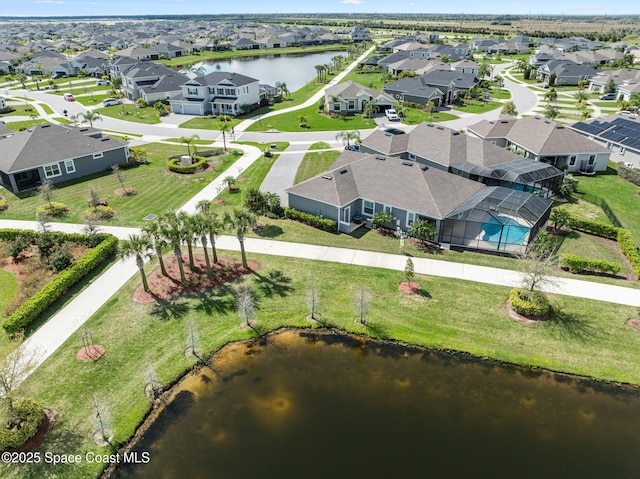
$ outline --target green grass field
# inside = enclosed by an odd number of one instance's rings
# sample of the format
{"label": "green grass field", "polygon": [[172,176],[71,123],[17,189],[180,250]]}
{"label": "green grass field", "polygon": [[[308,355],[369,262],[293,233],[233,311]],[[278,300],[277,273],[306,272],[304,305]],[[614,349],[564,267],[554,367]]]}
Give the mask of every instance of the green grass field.
{"label": "green grass field", "polygon": [[[61,222],[83,223],[82,216],[87,207],[89,185],[95,188],[100,192],[100,198],[108,203],[116,212],[116,216],[105,224],[140,227],[144,216],[151,214],[159,215],[177,209],[220,174],[243,154],[239,152],[229,152],[227,162],[219,163],[223,157],[219,156],[210,159],[217,164],[219,171],[210,170],[193,175],[181,175],[169,172],[166,168],[169,155],[186,153],[186,148],[182,145],[171,145],[155,143],[143,146],[147,150],[151,164],[124,171],[126,177],[125,186],[135,188],[136,194],[129,196],[119,196],[113,192],[122,187],[112,173],[106,172],[86,178],[79,182],[57,185],[54,191],[54,201],[61,201],[70,207],[70,212],[64,217],[54,219]],[[31,220],[35,219],[35,209],[43,201],[33,192],[19,198],[7,190],[5,194],[9,202],[11,208],[0,214],[0,218],[22,219]],[[205,178],[204,182],[193,181],[197,177]]]}
{"label": "green grass field", "polygon": [[[86,324],[94,340],[106,348],[106,354],[100,361],[87,363],[76,360],[75,355],[81,345],[81,331],[75,334],[44,363],[21,387],[21,391],[56,411],[59,421],[39,449],[82,455],[89,451],[103,454],[111,452],[112,448],[99,448],[92,440],[95,413],[89,391],[103,404],[112,420],[115,445],[124,443],[132,435],[151,405],[144,393],[145,376],[149,363],[154,366],[159,382],[170,383],[190,369],[195,361],[184,356],[187,323],[192,321],[199,337],[199,347],[206,355],[230,342],[255,336],[255,331],[241,329],[229,286],[245,283],[256,291],[258,308],[254,327],[262,333],[284,326],[312,327],[304,318],[307,313],[307,291],[313,278],[321,294],[320,311],[324,320],[336,327],[347,331],[431,347],[465,351],[478,356],[636,384],[640,384],[638,332],[627,327],[623,322],[637,313],[634,308],[599,302],[551,295],[553,314],[550,320],[526,326],[509,318],[504,309],[508,288],[441,278],[417,277],[424,293],[410,299],[398,291],[398,283],[404,277],[401,272],[347,265],[254,255],[249,258],[259,263],[259,270],[234,283],[180,297],[159,305],[145,305],[132,302],[131,294],[139,282],[138,274]],[[84,461],[80,464],[58,466],[56,473],[66,479],[96,478],[102,466]],[[362,285],[371,292],[372,300],[367,327],[355,323],[354,295]],[[48,477],[52,465],[32,464],[3,469],[3,478]]]}
{"label": "green grass field", "polygon": [[21,131],[32,127],[38,124],[47,123],[47,121],[43,119],[33,119],[35,120],[30,120],[16,121],[12,122],[6,121],[5,122],[6,127],[14,131]]}
{"label": "green grass field", "polygon": [[[217,118],[213,118],[195,117],[197,118],[192,118],[179,125],[180,128],[202,129],[213,130],[220,130],[220,122]],[[239,124],[243,120],[239,118],[230,117],[228,122],[229,126],[233,128]],[[190,115],[184,115],[186,119]]]}
{"label": "green grass field", "polygon": [[2,317],[4,309],[17,297],[18,291],[18,282],[16,276],[12,273],[3,269],[0,269],[0,284],[2,284],[2,288],[0,288],[0,317]]}
{"label": "green grass field", "polygon": [[147,124],[156,124],[161,122],[157,111],[153,107],[141,108],[137,108],[137,106],[130,104],[122,104],[117,106],[105,107],[94,110],[99,114],[117,119]]}
{"label": "green grass field", "polygon": [[[335,161],[342,152],[333,150],[332,151],[310,152],[305,155],[295,175],[294,184],[297,184],[315,176],[320,173],[327,170]],[[309,149],[313,149],[314,144]]]}
{"label": "green grass field", "polygon": [[36,108],[30,105],[18,104],[20,105],[12,104],[7,105],[15,110],[9,113],[3,113],[2,116],[5,117],[20,116],[24,116],[28,117],[33,115],[36,116],[40,116]]}

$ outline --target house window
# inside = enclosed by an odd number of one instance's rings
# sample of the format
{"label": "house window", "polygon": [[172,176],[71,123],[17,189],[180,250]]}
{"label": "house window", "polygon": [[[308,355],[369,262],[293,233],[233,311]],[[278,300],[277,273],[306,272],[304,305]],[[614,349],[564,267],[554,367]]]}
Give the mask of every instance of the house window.
{"label": "house window", "polygon": [[55,177],[63,175],[62,174],[60,167],[58,163],[53,163],[55,164],[44,165],[43,167],[45,175],[46,178],[50,178]]}
{"label": "house window", "polygon": [[72,160],[65,160],[65,163],[64,161],[66,171],[68,174],[73,173],[76,171],[74,161]]}
{"label": "house window", "polygon": [[593,165],[595,161],[595,155],[590,155],[589,158],[588,163],[589,165]]}
{"label": "house window", "polygon": [[574,155],[573,155],[570,157],[569,166],[574,166],[576,162],[577,157]]}
{"label": "house window", "polygon": [[407,212],[406,226],[409,227],[416,221],[416,213],[411,212]]}
{"label": "house window", "polygon": [[340,111],[341,107],[340,103],[336,102],[333,104],[334,110],[335,111]]}
{"label": "house window", "polygon": [[209,87],[208,90],[210,94],[215,94],[216,89],[213,87]]}
{"label": "house window", "polygon": [[225,89],[225,95],[230,96],[235,96],[236,94],[236,90],[234,89]]}
{"label": "house window", "polygon": [[198,89],[196,88],[188,88],[187,90],[187,94],[190,95],[197,95],[198,93]]}
{"label": "house window", "polygon": [[623,156],[624,156],[626,150],[625,147],[620,147],[620,155]]}
{"label": "house window", "polygon": [[98,159],[104,157],[103,152],[97,152],[99,153],[94,153],[93,155],[93,159]]}
{"label": "house window", "polygon": [[386,213],[392,214],[392,206],[386,205],[383,206],[383,211]]}
{"label": "house window", "polygon": [[217,88],[217,94],[220,95],[224,95],[224,89],[222,88]]}
{"label": "house window", "polygon": [[408,159],[412,161],[415,161],[416,159],[416,155],[412,153],[409,153],[408,155]]}
{"label": "house window", "polygon": [[374,212],[374,202],[372,201],[367,200],[363,200],[363,214],[370,216],[373,216]]}
{"label": "house window", "polygon": [[354,110],[355,108],[355,101],[353,100],[349,100],[348,103],[348,109],[350,110]]}

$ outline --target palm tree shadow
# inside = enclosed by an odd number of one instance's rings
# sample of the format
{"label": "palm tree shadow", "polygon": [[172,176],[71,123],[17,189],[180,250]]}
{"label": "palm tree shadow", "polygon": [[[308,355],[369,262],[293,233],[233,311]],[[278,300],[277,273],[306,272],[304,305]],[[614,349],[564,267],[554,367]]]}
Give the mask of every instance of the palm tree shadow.
{"label": "palm tree shadow", "polygon": [[264,296],[270,298],[274,296],[285,297],[289,294],[294,291],[294,288],[289,285],[293,280],[289,277],[284,275],[282,271],[277,270],[270,271],[264,276],[256,272],[252,273],[257,277],[256,284],[258,288]]}
{"label": "palm tree shadow", "polygon": [[554,308],[552,308],[550,316],[544,323],[551,335],[558,339],[576,339],[585,343],[592,343],[601,337],[602,331],[589,321],[581,318],[570,312]]}
{"label": "palm tree shadow", "polygon": [[369,334],[374,337],[378,339],[389,339],[389,327],[383,325],[379,323],[371,322],[368,321],[364,324],[367,329]]}
{"label": "palm tree shadow", "polygon": [[159,299],[153,306],[150,312],[150,315],[164,321],[167,321],[173,319],[181,319],[188,313],[190,308],[187,302],[183,300],[178,300],[174,301],[163,299]]}
{"label": "palm tree shadow", "polygon": [[228,294],[228,287],[222,287],[214,290],[201,291],[194,295],[198,300],[198,302],[193,309],[198,312],[203,312],[208,315],[211,315],[215,313],[226,314],[234,309],[234,298]]}

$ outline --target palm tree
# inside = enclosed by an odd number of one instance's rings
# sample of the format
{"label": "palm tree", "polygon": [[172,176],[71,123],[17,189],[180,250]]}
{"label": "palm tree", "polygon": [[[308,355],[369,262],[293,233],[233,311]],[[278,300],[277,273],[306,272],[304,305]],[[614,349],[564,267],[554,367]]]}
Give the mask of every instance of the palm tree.
{"label": "palm tree", "polygon": [[[193,134],[193,135],[187,137],[185,136],[180,137],[179,142],[186,145],[188,149],[188,156],[192,157],[191,156],[190,147],[193,143],[194,145],[195,140],[199,140],[200,138],[197,134]],[[194,147],[194,155],[195,153],[195,145]]]}
{"label": "palm tree", "polygon": [[308,117],[303,115],[301,115],[297,117],[297,118],[299,125],[300,128],[306,128],[308,124]]}
{"label": "palm tree", "polygon": [[152,247],[151,241],[148,236],[131,234],[128,239],[123,241],[118,252],[118,256],[123,259],[130,257],[134,257],[142,279],[143,287],[146,292],[150,292],[145,272],[144,271],[144,256],[150,257],[151,255],[150,251]]}
{"label": "palm tree", "polygon": [[193,233],[199,240],[202,246],[204,254],[207,271],[207,277],[210,278],[212,277],[212,272],[207,246],[207,237],[209,230],[209,218],[202,213],[192,217],[191,222],[191,229]]}
{"label": "palm tree", "polygon": [[233,176],[229,175],[230,176],[226,176],[223,180],[224,183],[227,187],[229,192],[231,192],[232,185],[234,184],[236,180]]}
{"label": "palm tree", "polygon": [[322,71],[324,67],[323,65],[315,65],[314,68],[316,69],[317,75],[317,83],[321,83],[322,77]]}
{"label": "palm tree", "polygon": [[84,120],[89,122],[91,127],[93,127],[93,121],[99,120],[103,120],[100,114],[94,111],[88,111],[84,113],[82,113],[82,117]]}
{"label": "palm tree", "polygon": [[341,139],[344,145],[346,143],[347,149],[350,145],[350,141],[356,141],[356,142],[360,140],[360,135],[359,131],[355,130],[351,131],[343,131],[337,134],[335,138],[337,140]]}
{"label": "palm tree", "polygon": [[288,97],[290,95],[290,91],[288,89],[286,82],[281,82],[280,85],[280,89],[282,93]]}
{"label": "palm tree", "polygon": [[218,264],[218,259],[216,247],[216,236],[220,234],[224,229],[224,224],[215,212],[211,211],[211,202],[207,200],[202,200],[196,205],[196,209],[207,218],[207,222],[209,238],[209,242],[211,243],[213,258],[213,263]]}
{"label": "palm tree", "polygon": [[223,145],[224,145],[223,149],[226,153],[227,150],[226,139],[226,133],[230,131],[232,128],[230,121],[231,121],[228,115],[221,115],[219,119],[219,128],[223,136]]}
{"label": "palm tree", "polygon": [[166,270],[162,249],[168,245],[164,237],[162,236],[161,223],[156,219],[144,225],[142,229],[143,233],[150,239],[152,243],[159,261],[161,272],[163,276],[169,276]]}
{"label": "palm tree", "polygon": [[551,87],[544,96],[544,99],[548,102],[556,102],[558,97],[557,91],[555,87]]}
{"label": "palm tree", "polygon": [[371,118],[375,112],[376,113],[379,109],[379,107],[376,103],[375,100],[371,99],[364,104],[362,110],[362,115],[366,118],[368,119],[368,123],[370,123]]}
{"label": "palm tree", "polygon": [[193,244],[196,237],[195,233],[194,233],[192,217],[185,212],[182,211],[177,214],[177,217],[184,236],[184,241],[186,242],[188,251],[189,266],[192,271],[195,269],[195,265],[193,251]]}
{"label": "palm tree", "polygon": [[182,256],[181,244],[184,239],[184,233],[175,213],[167,213],[161,217],[161,234],[173,247],[173,251],[178,263],[180,274],[181,283],[186,283],[186,277],[184,272],[184,268]]}
{"label": "palm tree", "polygon": [[236,236],[240,244],[242,260],[242,265],[244,268],[248,268],[244,246],[245,235],[251,228],[257,224],[257,218],[255,215],[244,209],[237,208],[232,211],[225,213],[224,220],[223,220],[228,230],[232,231],[235,230]]}

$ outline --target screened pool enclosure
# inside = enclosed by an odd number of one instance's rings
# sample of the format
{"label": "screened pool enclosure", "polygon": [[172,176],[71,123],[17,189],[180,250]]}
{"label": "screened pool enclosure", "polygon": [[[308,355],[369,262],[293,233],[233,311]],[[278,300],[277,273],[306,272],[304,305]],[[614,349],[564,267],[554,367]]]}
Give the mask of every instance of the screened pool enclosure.
{"label": "screened pool enclosure", "polygon": [[442,221],[439,242],[472,249],[499,251],[515,254],[525,254],[536,237],[540,228],[544,226],[550,214],[551,204],[550,200],[522,191],[499,187],[488,187],[478,192],[457,208]]}

